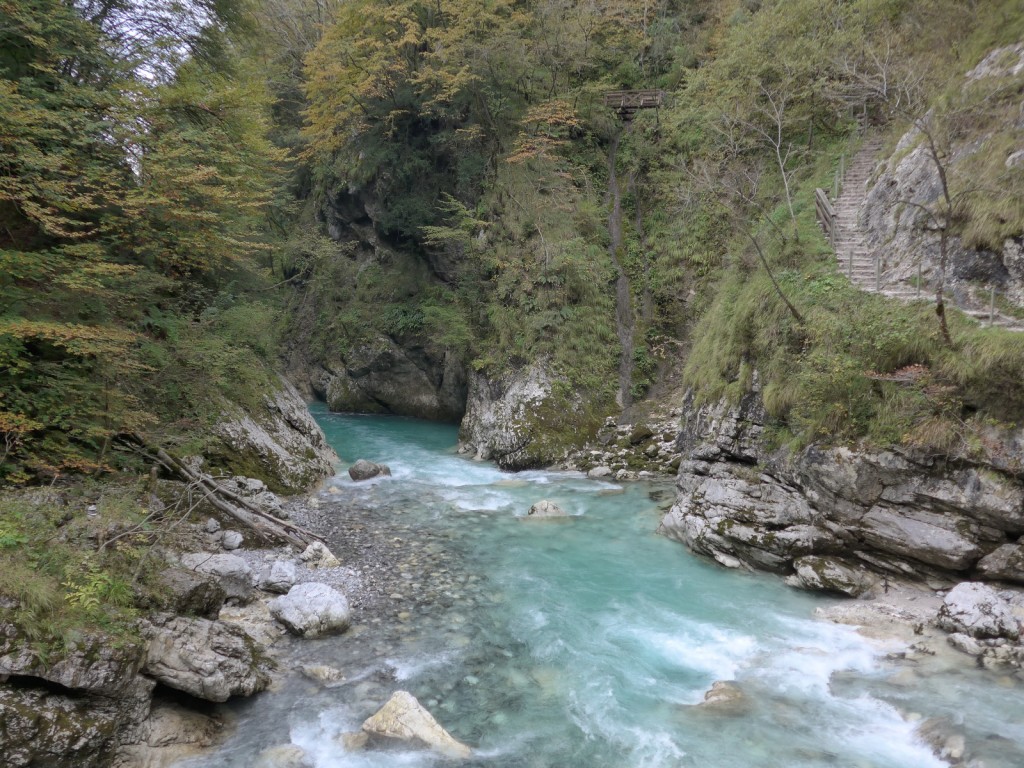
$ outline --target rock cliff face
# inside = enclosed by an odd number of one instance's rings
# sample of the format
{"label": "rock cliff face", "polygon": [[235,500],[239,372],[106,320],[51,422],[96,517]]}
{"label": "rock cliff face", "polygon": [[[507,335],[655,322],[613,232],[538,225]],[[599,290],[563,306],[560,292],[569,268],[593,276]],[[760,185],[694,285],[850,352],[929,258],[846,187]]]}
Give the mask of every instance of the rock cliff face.
{"label": "rock cliff face", "polygon": [[[319,398],[337,412],[390,413],[442,421],[459,422],[466,407],[467,383],[465,363],[424,329],[419,308],[426,291],[445,289],[453,277],[448,265],[436,254],[412,252],[408,246],[395,244],[379,231],[380,206],[371,190],[354,191],[343,189],[326,197],[316,217],[339,247],[321,270],[333,277],[330,287],[312,286],[307,289],[293,326],[293,351],[288,363],[289,374],[306,396]],[[369,311],[341,317],[356,304]]]}
{"label": "rock cliff face", "polygon": [[235,474],[262,477],[272,490],[279,493],[295,493],[307,490],[321,480],[333,474],[338,458],[310,413],[296,388],[283,378],[279,378],[279,389],[265,396],[262,410],[254,413],[244,411],[236,406],[228,406],[222,422],[214,429],[223,446],[221,451],[214,451],[207,457],[212,463],[224,465]]}
{"label": "rock cliff face", "polygon": [[[969,575],[1018,582],[1024,579],[1019,567],[1024,559],[1024,489],[1019,476],[1000,459],[990,461],[963,457],[929,457],[891,451],[859,451],[844,447],[822,448],[813,446],[792,457],[767,451],[763,438],[765,415],[757,387],[736,406],[717,404],[698,407],[687,401],[679,444],[683,459],[677,479],[678,499],[662,522],[662,532],[727,566],[760,568],[793,576],[793,584],[852,595],[869,591],[873,573],[921,579],[960,580]],[[1021,435],[1004,434],[990,452],[996,456],[1014,455]]]}
{"label": "rock cliff face", "polygon": [[597,426],[578,396],[563,394],[571,389],[565,381],[552,374],[542,362],[493,377],[478,373],[471,375],[466,413],[460,428],[460,452],[473,454],[476,459],[494,461],[504,469],[517,470],[548,466],[565,457],[569,447],[576,445],[595,433]]}
{"label": "rock cliff face", "polygon": [[[927,210],[941,204],[942,189],[938,170],[924,145],[924,136],[918,128],[913,128],[902,137],[891,157],[880,163],[859,215],[867,244],[881,260],[884,283],[915,279],[919,263],[925,284],[932,284],[939,264],[939,234]],[[984,303],[987,288],[991,286],[1017,304],[1024,307],[1024,237],[1007,237],[996,251],[969,248],[959,236],[951,236],[948,243],[947,287],[957,299]],[[951,183],[956,184],[969,160],[996,154],[1004,174],[1018,174],[1024,167],[1024,149],[1018,143],[1007,146],[988,135],[955,141],[944,161]],[[994,51],[966,76],[965,87],[990,87],[989,83],[1019,79],[1024,75],[1024,43]],[[1018,111],[1015,125],[1004,126],[1010,133],[1024,131],[1024,116]]]}

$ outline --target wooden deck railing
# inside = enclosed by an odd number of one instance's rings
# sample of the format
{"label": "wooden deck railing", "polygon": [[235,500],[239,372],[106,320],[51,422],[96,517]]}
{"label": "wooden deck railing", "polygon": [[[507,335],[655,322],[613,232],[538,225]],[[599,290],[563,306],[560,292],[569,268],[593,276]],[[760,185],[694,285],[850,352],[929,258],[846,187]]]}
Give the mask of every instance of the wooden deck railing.
{"label": "wooden deck railing", "polygon": [[644,89],[640,90],[628,90],[612,91],[604,93],[604,105],[614,109],[624,116],[632,117],[637,110],[661,107],[664,103],[665,97],[665,91],[658,89]]}
{"label": "wooden deck railing", "polygon": [[818,221],[821,226],[823,231],[828,238],[830,244],[834,250],[838,234],[838,229],[835,212],[827,193],[821,188],[815,189],[815,207]]}

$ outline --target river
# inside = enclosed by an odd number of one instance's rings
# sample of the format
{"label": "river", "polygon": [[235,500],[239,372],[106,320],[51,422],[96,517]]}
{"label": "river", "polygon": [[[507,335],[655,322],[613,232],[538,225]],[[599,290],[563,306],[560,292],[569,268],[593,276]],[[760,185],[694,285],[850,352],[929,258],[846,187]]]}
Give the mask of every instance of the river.
{"label": "river", "polygon": [[[401,418],[334,415],[314,406],[314,413],[343,461],[365,458],[389,464],[394,476],[357,485],[340,475],[320,494],[320,504],[341,528],[374,527],[400,585],[380,610],[356,609],[354,627],[342,636],[288,643],[291,662],[328,664],[344,670],[347,679],[332,688],[290,673],[278,690],[232,705],[238,729],[219,751],[181,763],[182,768],[250,768],[261,749],[288,742],[304,747],[318,768],[382,768],[444,764],[428,751],[404,748],[346,751],[337,740],[378,708],[394,690],[407,689],[457,738],[475,747],[475,756],[464,765],[500,768],[835,768],[926,768],[945,765],[914,733],[923,717],[944,717],[968,738],[969,751],[989,768],[1024,766],[1024,688],[1010,676],[952,669],[930,674],[898,659],[899,642],[869,640],[853,629],[814,618],[814,609],[832,601],[791,589],[775,576],[730,571],[705,561],[655,533],[661,511],[671,498],[670,484],[596,482],[573,473],[535,471],[511,474],[455,454],[456,428]],[[746,698],[732,710],[697,707],[713,682],[734,679]],[[573,515],[569,520],[523,520],[529,506],[540,499],[553,500]]]}

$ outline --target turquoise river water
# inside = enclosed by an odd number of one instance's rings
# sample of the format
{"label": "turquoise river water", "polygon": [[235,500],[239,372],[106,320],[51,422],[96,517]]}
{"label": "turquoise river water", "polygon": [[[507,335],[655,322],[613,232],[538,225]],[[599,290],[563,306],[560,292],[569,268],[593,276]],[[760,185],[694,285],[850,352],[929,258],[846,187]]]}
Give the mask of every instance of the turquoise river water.
{"label": "turquoise river water", "polygon": [[[791,589],[774,576],[730,571],[691,555],[684,547],[655,534],[661,511],[671,498],[672,486],[639,483],[620,485],[557,472],[508,473],[455,454],[456,428],[396,418],[332,415],[314,405],[314,413],[345,463],[364,458],[388,463],[394,476],[356,485],[340,474],[320,493],[321,507],[340,530],[374,529],[397,582],[378,611],[356,607],[354,628],[340,637],[290,642],[292,662],[335,665],[347,674],[342,684],[324,688],[294,673],[277,690],[234,705],[236,733],[215,753],[181,763],[189,768],[251,768],[260,750],[287,742],[303,746],[316,768],[364,768],[442,765],[446,761],[422,749],[345,750],[337,737],[353,730],[397,689],[409,690],[452,734],[476,750],[466,765],[499,768],[825,768],[926,768],[946,765],[914,733],[921,718],[942,718],[967,737],[968,753],[987,768],[1024,767],[1024,688],[1017,679],[976,670],[924,670],[892,658],[902,646],[865,639],[852,628],[814,619],[814,609],[831,601]],[[744,706],[723,713],[696,706],[713,682],[734,679],[747,696]],[[574,515],[569,521],[522,520],[531,503],[550,498]]]}

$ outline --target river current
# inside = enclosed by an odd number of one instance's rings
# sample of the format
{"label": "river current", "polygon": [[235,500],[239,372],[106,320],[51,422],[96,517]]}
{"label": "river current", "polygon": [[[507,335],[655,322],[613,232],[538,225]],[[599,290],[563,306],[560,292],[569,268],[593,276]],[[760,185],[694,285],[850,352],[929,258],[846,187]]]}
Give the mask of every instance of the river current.
{"label": "river current", "polygon": [[[901,644],[867,639],[853,629],[814,618],[814,609],[832,601],[788,588],[775,576],[730,571],[703,560],[654,532],[673,488],[668,484],[601,482],[563,471],[509,473],[455,454],[456,428],[399,418],[332,415],[314,405],[314,414],[345,463],[364,458],[388,463],[394,476],[358,484],[339,474],[318,497],[339,527],[376,526],[399,582],[382,610],[356,607],[353,629],[335,638],[285,642],[293,664],[325,664],[340,668],[347,678],[330,688],[290,673],[278,690],[232,705],[238,729],[217,752],[181,763],[182,768],[250,768],[261,749],[285,743],[299,744],[319,768],[389,768],[443,765],[445,760],[419,748],[346,750],[338,736],[353,731],[397,689],[409,690],[456,737],[476,750],[466,765],[499,768],[927,768],[944,765],[914,732],[922,718],[942,718],[966,736],[970,750],[988,768],[1024,766],[1024,687],[1006,675],[951,669],[930,673],[898,660]],[[715,681],[735,681],[746,697],[733,708],[696,707]],[[530,505],[542,499],[553,500],[573,515],[568,520],[523,520]]]}

